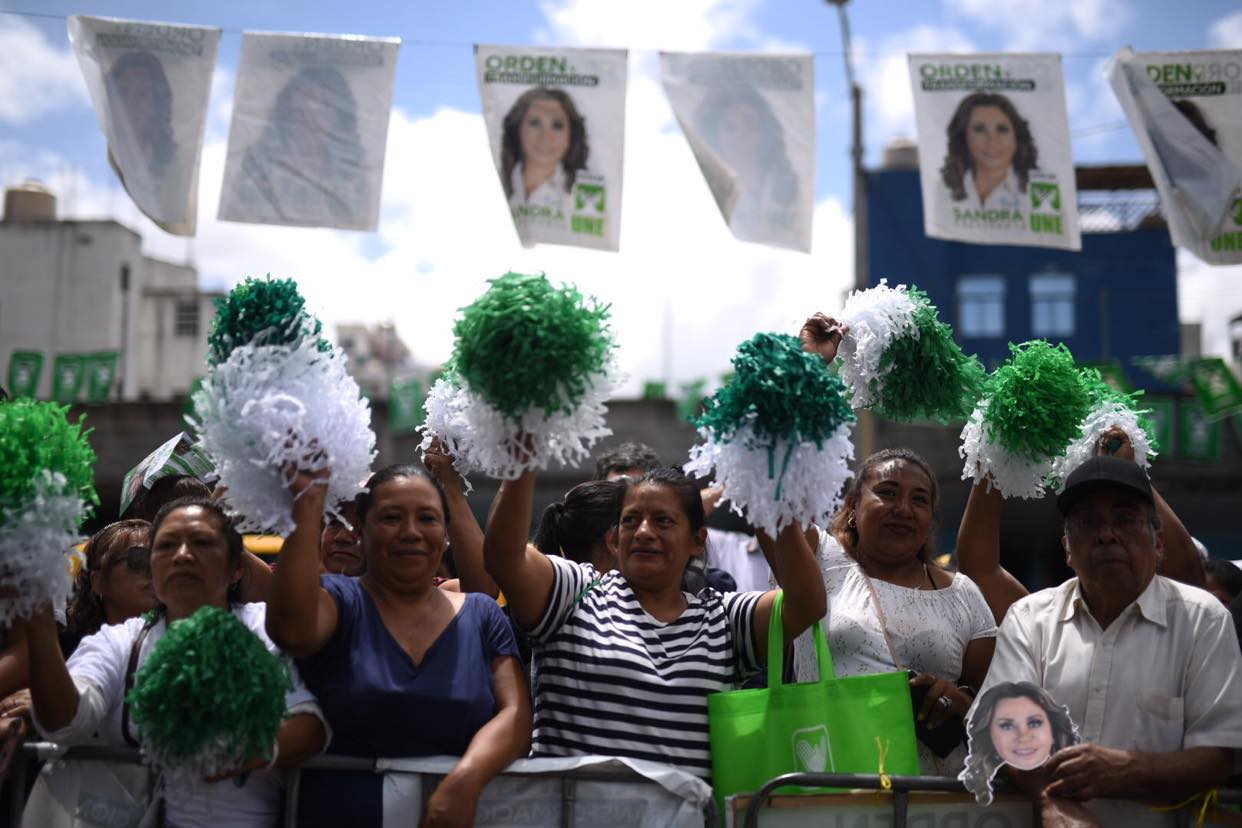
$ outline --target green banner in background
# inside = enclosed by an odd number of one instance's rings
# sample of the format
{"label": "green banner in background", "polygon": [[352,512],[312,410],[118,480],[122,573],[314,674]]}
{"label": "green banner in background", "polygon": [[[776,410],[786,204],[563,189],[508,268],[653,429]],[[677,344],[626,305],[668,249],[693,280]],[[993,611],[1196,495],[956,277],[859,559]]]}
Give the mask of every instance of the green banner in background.
{"label": "green banner in background", "polygon": [[1121,364],[1116,360],[1108,360],[1104,361],[1082,363],[1084,367],[1097,369],[1106,384],[1115,390],[1125,393],[1133,391],[1134,387]]}
{"label": "green banner in background", "polygon": [[57,403],[66,404],[75,402],[81,394],[86,377],[86,358],[80,354],[56,354],[53,365],[53,382],[52,397]]}
{"label": "green banner in background", "polygon": [[1150,398],[1145,396],[1140,399],[1139,408],[1144,409],[1150,409],[1147,413],[1140,415],[1140,421],[1147,429],[1149,433],[1155,440],[1155,447],[1161,456],[1170,457],[1174,454],[1174,426],[1176,405],[1174,400],[1166,397]]}
{"label": "green banner in background", "polygon": [[388,406],[389,410],[389,424],[393,434],[413,431],[422,424],[424,416],[423,405],[424,398],[422,383],[417,379],[393,380],[389,388]]}
{"label": "green banner in background", "polygon": [[1180,455],[1189,459],[1208,461],[1219,461],[1221,457],[1221,422],[1208,413],[1203,405],[1192,401],[1183,401],[1180,413]]}
{"label": "green banner in background", "polygon": [[110,400],[117,372],[118,358],[118,353],[114,351],[92,353],[84,358],[87,377],[87,401],[91,403],[104,403]]}
{"label": "green banner in background", "polygon": [[15,350],[11,354],[7,374],[7,390],[11,398],[24,397],[35,397],[40,383],[44,357],[43,353],[38,351]]}
{"label": "green banner in background", "polygon": [[1214,418],[1225,416],[1242,410],[1242,386],[1222,358],[1204,358],[1192,362],[1189,380],[1207,415]]}

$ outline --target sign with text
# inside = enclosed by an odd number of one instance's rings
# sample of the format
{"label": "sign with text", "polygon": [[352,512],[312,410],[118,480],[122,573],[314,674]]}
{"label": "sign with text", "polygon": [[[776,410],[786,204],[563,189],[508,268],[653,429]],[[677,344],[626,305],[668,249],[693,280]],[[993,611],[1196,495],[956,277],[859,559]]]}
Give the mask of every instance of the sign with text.
{"label": "sign with text", "polygon": [[220,220],[374,231],[377,227],[389,116],[400,39],[245,32],[243,37],[219,212]]}
{"label": "sign with text", "polygon": [[623,50],[594,50],[539,47],[475,45],[477,79],[493,157],[520,241],[526,248],[540,242],[616,251],[619,245],[628,53]]}
{"label": "sign with text", "polygon": [[757,55],[665,52],[660,54],[662,83],[670,103],[726,223],[737,239],[809,252],[811,248],[815,138],[814,71],[812,55]]}
{"label": "sign with text", "polygon": [[1211,264],[1232,264],[1242,262],[1242,51],[1212,51],[1136,53],[1127,48],[1119,51],[1109,70],[1109,80],[1128,119],[1158,189],[1173,242]]}
{"label": "sign with text", "polygon": [[11,398],[24,397],[36,398],[41,377],[44,360],[43,352],[24,350],[15,350],[10,355],[7,373],[7,391]]}
{"label": "sign with text", "polygon": [[1074,250],[1081,250],[1074,167],[1071,152],[1061,60],[1058,54],[978,54],[910,54],[909,65],[917,124],[925,232],[929,237],[983,244],[1023,245]]}
{"label": "sign with text", "polygon": [[82,16],[69,17],[69,36],[101,127],[108,142],[108,160],[137,208],[168,233],[193,236],[195,232],[199,166],[214,66],[221,29]]}

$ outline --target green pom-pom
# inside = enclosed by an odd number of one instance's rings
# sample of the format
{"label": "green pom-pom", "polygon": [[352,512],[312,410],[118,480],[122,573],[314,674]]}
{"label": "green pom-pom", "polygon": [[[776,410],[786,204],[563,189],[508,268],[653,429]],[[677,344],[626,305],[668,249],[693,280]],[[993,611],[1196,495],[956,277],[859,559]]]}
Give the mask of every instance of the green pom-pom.
{"label": "green pom-pom", "polygon": [[916,307],[913,320],[919,336],[905,335],[894,340],[885,351],[877,372],[884,380],[881,394],[878,379],[871,382],[873,395],[879,400],[875,410],[880,416],[894,421],[932,420],[942,423],[965,421],[982,396],[986,372],[977,357],[965,355],[953,337],[952,329],[940,320],[926,293],[912,287],[907,292]]}
{"label": "green pom-pom", "polygon": [[[293,279],[275,280],[269,277],[265,279],[248,278],[237,286],[224,298],[215,300],[216,315],[208,339],[208,364],[214,365],[224,362],[235,348],[249,344],[260,338],[259,345],[292,345],[309,336],[319,337],[323,328],[321,322],[307,313],[304,308],[305,301]],[[320,351],[330,351],[330,344],[320,339]]]}
{"label": "green pom-pom", "polygon": [[87,439],[90,429],[84,430],[81,416],[76,423],[67,418],[68,406],[59,406],[53,403],[19,399],[12,402],[0,403],[0,524],[4,519],[4,511],[27,504],[34,495],[35,481],[44,469],[64,476],[66,483],[64,493],[77,496],[87,503],[98,503],[94,482],[93,466],[97,457]]}
{"label": "green pom-pom", "polygon": [[718,442],[725,442],[742,426],[750,422],[757,434],[770,439],[813,442],[821,447],[843,423],[856,419],[844,397],[845,387],[819,356],[803,352],[797,338],[789,335],[760,333],[741,345],[732,360],[734,371],[728,383],[706,402],[704,413],[695,420],[696,427],[708,429]]}
{"label": "green pom-pom", "polygon": [[572,286],[554,287],[544,276],[509,273],[491,281],[488,291],[464,309],[454,327],[456,341],[452,365],[472,390],[507,417],[515,419],[534,407],[549,412],[573,410],[599,376],[605,375],[615,342],[608,326],[609,307],[586,298]]}
{"label": "green pom-pom", "polygon": [[1011,454],[1037,462],[1059,455],[1080,432],[1080,424],[1092,407],[1092,396],[1069,350],[1062,343],[1054,347],[1042,339],[1016,345],[1010,344],[1011,357],[988,378],[986,394],[990,400],[985,419],[989,440],[998,443]]}
{"label": "green pom-pom", "polygon": [[201,773],[225,773],[253,758],[269,757],[286,710],[285,695],[293,688],[287,668],[244,623],[227,611],[210,606],[201,608],[189,618],[172,622],[136,675],[134,688],[127,697],[133,719],[142,735],[144,749],[158,766],[187,767]]}
{"label": "green pom-pom", "polygon": [[1148,448],[1154,453],[1159,447],[1150,422],[1144,415],[1149,414],[1152,410],[1143,408],[1140,401],[1145,392],[1141,389],[1130,392],[1122,391],[1107,383],[1098,369],[1090,367],[1080,367],[1080,379],[1090,399],[1090,406],[1093,410],[1109,404],[1122,406],[1133,411],[1139,426],[1147,440]]}

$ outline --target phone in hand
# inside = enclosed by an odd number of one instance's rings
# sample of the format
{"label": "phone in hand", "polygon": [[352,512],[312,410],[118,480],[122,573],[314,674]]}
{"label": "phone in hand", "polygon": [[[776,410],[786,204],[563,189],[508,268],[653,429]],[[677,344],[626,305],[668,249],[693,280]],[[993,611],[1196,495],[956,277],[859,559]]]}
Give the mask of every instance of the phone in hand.
{"label": "phone in hand", "polygon": [[[911,697],[915,718],[915,730],[917,738],[940,758],[945,758],[959,745],[966,741],[966,731],[963,719],[955,714],[933,730],[928,728],[927,722],[918,720],[918,714],[922,707],[930,689],[930,685],[910,685]],[[909,671],[910,678],[914,678],[918,674],[913,671]]]}

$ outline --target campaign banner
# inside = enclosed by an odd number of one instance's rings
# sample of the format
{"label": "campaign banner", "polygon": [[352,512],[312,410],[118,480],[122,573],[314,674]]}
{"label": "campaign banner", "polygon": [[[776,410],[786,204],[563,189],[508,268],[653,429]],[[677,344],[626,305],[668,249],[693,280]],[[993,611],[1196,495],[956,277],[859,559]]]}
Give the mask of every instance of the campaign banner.
{"label": "campaign banner", "polygon": [[545,47],[475,45],[477,79],[493,157],[521,244],[527,248],[539,242],[616,251],[619,243],[628,52],[621,50],[591,50]]}
{"label": "campaign banner", "polygon": [[173,475],[192,476],[207,481],[214,475],[214,463],[185,432],[181,432],[165,442],[123,476],[119,513],[123,515],[139,492],[143,489],[150,489],[157,480]]}
{"label": "campaign banner", "polygon": [[400,380],[394,380],[389,384],[388,405],[390,430],[395,434],[412,432],[423,423],[424,417],[423,403],[424,393],[422,383],[415,378]]}
{"label": "campaign banner", "polygon": [[400,39],[244,32],[243,36],[219,212],[221,220],[373,231],[377,229],[388,125]]}
{"label": "campaign banner", "polygon": [[84,357],[86,376],[86,398],[89,403],[103,403],[108,401],[111,397],[116,376],[119,356],[117,351],[109,351],[90,354]]}
{"label": "campaign banner", "polygon": [[1242,263],[1242,51],[1218,51],[1134,53],[1126,47],[1117,54],[1109,70],[1109,79],[1147,161],[1160,196],[1173,241],[1211,265]]}
{"label": "campaign banner", "polygon": [[661,76],[665,93],[724,219],[739,240],[810,252],[815,172],[814,60],[810,54],[766,55],[661,52]]}
{"label": "campaign banner", "polygon": [[74,15],[68,19],[68,34],[99,121],[108,143],[108,160],[136,206],[163,230],[176,235],[195,235],[200,157],[220,29]]}
{"label": "campaign banner", "polygon": [[26,397],[33,398],[37,396],[44,362],[44,355],[41,351],[15,350],[10,355],[7,373],[7,391],[11,398]]}
{"label": "campaign banner", "polygon": [[66,404],[75,402],[81,394],[86,377],[86,359],[84,355],[78,354],[58,354],[54,357],[52,378],[53,384],[52,399],[59,404]]}
{"label": "campaign banner", "polygon": [[925,232],[929,237],[982,244],[1023,245],[1074,250],[1081,250],[1074,165],[1072,159],[1060,55],[980,53],[976,54],[910,54],[909,63],[917,124]]}

